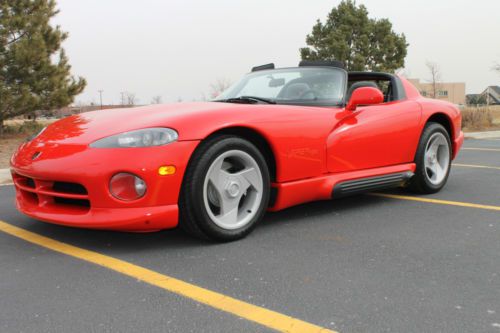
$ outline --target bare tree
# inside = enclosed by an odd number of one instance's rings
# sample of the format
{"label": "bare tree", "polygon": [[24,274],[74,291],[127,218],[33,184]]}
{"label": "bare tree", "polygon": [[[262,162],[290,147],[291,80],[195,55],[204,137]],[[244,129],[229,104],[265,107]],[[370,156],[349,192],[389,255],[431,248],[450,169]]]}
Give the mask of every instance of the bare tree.
{"label": "bare tree", "polygon": [[433,98],[437,97],[440,89],[442,76],[441,75],[441,71],[437,63],[429,61],[428,62],[427,60],[426,65],[428,69],[430,77],[427,81],[431,84],[431,88],[430,95],[429,97]]}
{"label": "bare tree", "polygon": [[398,69],[395,73],[397,73],[395,74],[401,76],[405,78],[409,78],[411,77],[411,73],[409,69],[401,68],[402,69]]}
{"label": "bare tree", "polygon": [[194,101],[199,101],[204,102],[208,100],[208,98],[207,98],[205,93],[204,92],[200,92],[200,94],[198,98],[194,98]]}
{"label": "bare tree", "polygon": [[125,96],[127,105],[132,106],[134,106],[136,104],[137,100],[136,95],[133,93],[129,92],[125,92]]}
{"label": "bare tree", "polygon": [[228,79],[224,78],[218,78],[214,83],[210,84],[210,97],[213,98],[217,97],[219,95],[228,88],[230,87],[231,83]]}
{"label": "bare tree", "polygon": [[155,96],[154,95],[151,101],[151,104],[161,104],[162,102],[162,96],[158,95]]}
{"label": "bare tree", "polygon": [[500,74],[500,63],[498,62],[496,62],[492,68],[492,70],[498,72],[496,73]]}

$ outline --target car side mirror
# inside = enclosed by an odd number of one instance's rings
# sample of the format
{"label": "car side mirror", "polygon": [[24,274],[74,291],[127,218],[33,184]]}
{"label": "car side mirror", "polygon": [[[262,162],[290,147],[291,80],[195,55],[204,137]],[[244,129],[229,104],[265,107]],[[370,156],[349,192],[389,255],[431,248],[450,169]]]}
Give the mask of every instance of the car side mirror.
{"label": "car side mirror", "polygon": [[355,89],[350,98],[346,106],[346,110],[353,111],[356,109],[358,105],[370,105],[379,104],[384,101],[384,97],[382,93],[379,89],[372,87],[361,87],[356,89]]}

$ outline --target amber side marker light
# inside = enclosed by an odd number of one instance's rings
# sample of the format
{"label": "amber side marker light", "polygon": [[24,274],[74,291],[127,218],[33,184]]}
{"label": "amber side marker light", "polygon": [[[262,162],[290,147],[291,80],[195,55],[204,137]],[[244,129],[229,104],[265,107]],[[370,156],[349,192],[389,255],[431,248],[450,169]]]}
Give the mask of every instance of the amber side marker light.
{"label": "amber side marker light", "polygon": [[171,175],[175,173],[176,171],[176,167],[174,166],[160,166],[158,170],[158,174],[163,176],[166,175]]}

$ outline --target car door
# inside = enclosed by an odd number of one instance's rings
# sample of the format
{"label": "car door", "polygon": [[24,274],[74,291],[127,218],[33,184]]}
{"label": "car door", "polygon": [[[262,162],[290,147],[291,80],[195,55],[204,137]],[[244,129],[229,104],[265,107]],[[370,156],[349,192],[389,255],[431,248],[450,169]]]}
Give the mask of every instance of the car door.
{"label": "car door", "polygon": [[411,162],[413,161],[420,134],[419,129],[421,114],[421,109],[419,104],[411,100],[403,100],[368,106],[360,106],[354,111],[345,110],[336,114],[336,124],[327,139],[327,165],[328,171],[333,173],[374,168]]}

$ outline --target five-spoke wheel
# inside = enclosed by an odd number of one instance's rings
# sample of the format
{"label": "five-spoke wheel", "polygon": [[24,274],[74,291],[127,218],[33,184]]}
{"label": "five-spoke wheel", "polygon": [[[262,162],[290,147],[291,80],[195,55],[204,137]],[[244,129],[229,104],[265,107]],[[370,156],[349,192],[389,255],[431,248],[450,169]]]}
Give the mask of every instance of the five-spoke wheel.
{"label": "five-spoke wheel", "polygon": [[449,144],[445,136],[441,132],[437,132],[432,135],[428,141],[427,146],[425,152],[424,162],[427,175],[429,180],[432,184],[436,185],[440,184],[447,175],[450,164],[450,151]]}
{"label": "five-spoke wheel", "polygon": [[419,193],[434,193],[438,191],[445,185],[450,171],[451,161],[451,145],[449,135],[446,129],[438,123],[430,122],[425,127],[421,137],[415,158],[416,168],[415,174],[410,183],[410,188]]}
{"label": "five-spoke wheel", "polygon": [[205,208],[214,223],[220,227],[226,229],[236,229],[244,226],[251,221],[257,212],[262,200],[263,185],[262,174],[259,166],[255,159],[249,154],[241,150],[230,150],[218,156],[211,165],[206,175],[203,190]]}

